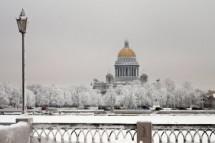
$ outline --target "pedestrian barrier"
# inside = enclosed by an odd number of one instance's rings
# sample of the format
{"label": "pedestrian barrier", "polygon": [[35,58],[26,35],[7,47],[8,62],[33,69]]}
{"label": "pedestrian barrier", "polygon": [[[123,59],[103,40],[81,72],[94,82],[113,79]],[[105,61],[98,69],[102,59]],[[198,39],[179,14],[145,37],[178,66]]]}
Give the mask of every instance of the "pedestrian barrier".
{"label": "pedestrian barrier", "polygon": [[17,121],[26,121],[31,127],[30,135],[29,135],[31,143],[92,143],[138,143],[215,143],[215,124],[152,124],[149,122],[138,122],[135,124],[124,124],[122,123],[118,124],[112,123],[114,124],[108,123],[47,123],[32,123],[31,125],[31,120],[27,119],[21,119],[23,120],[18,119]]}

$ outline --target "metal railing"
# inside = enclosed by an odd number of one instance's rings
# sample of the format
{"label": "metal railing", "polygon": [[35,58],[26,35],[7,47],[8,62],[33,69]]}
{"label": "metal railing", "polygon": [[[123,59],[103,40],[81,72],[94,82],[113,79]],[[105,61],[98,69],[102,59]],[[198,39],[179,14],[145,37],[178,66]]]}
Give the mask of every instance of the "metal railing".
{"label": "metal railing", "polygon": [[[100,123],[47,123],[32,123],[32,120],[27,119],[26,122],[30,122],[31,128],[31,143],[118,143],[164,143],[215,143],[215,124],[156,124],[152,124],[148,122],[141,122],[130,124],[126,124],[120,123],[122,124]],[[16,121],[24,121],[24,119],[19,119]]]}
{"label": "metal railing", "polygon": [[70,143],[108,143],[123,140],[129,140],[131,142],[136,142],[137,131],[136,130],[136,125],[134,124],[86,124],[82,124],[62,123],[54,124],[50,123],[52,124],[33,124],[32,137],[38,141],[39,142],[52,140],[53,142]]}
{"label": "metal railing", "polygon": [[154,142],[157,143],[164,143],[162,142],[169,143],[215,143],[215,124],[168,124],[155,124],[154,126],[153,124],[152,137]]}
{"label": "metal railing", "polygon": [[142,130],[138,129],[138,124],[75,124],[67,123],[55,124],[49,123],[51,124],[33,124],[33,129],[32,136],[40,142],[43,140],[52,140],[53,142],[70,143],[101,143],[120,142],[118,143],[125,142],[129,142],[140,143],[141,139],[138,140],[138,133],[144,137],[146,137],[148,141],[156,143],[215,143],[215,124],[204,124],[200,125],[194,124],[156,124],[152,125],[152,129],[150,129],[151,133],[151,140],[149,135],[143,135],[147,133],[147,128]]}

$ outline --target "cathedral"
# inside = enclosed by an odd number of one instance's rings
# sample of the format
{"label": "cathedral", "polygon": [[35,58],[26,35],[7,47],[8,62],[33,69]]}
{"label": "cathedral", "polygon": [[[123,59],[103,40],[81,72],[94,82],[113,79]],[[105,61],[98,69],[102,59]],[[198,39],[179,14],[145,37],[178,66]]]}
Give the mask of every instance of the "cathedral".
{"label": "cathedral", "polygon": [[137,61],[136,60],[136,55],[134,51],[130,48],[129,47],[129,43],[126,41],[125,40],[124,48],[122,48],[118,54],[118,58],[116,62],[115,63],[115,81],[124,81],[122,82],[137,80],[139,75],[139,65]]}
{"label": "cathedral", "polygon": [[[139,65],[136,59],[136,55],[134,51],[129,47],[129,45],[128,41],[125,41],[124,46],[119,52],[118,55],[117,59],[115,62],[114,69],[115,67],[115,76],[114,76],[110,73],[109,72],[106,76],[106,82],[98,81],[96,78],[93,82],[93,89],[97,89],[101,91],[101,93],[105,93],[108,88],[112,87],[116,87],[120,85],[124,85],[133,83],[134,82],[140,83],[139,72]],[[146,76],[146,74],[144,78],[148,78]]]}

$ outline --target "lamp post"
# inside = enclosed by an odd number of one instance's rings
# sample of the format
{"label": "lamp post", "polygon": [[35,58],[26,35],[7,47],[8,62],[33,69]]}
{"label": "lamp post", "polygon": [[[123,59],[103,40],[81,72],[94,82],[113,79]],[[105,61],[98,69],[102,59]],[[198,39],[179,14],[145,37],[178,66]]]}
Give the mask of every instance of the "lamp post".
{"label": "lamp post", "polygon": [[18,18],[16,19],[19,31],[21,33],[22,37],[22,112],[24,115],[25,111],[25,50],[24,39],[26,31],[27,23],[27,17],[26,17],[24,9],[22,9],[20,14]]}

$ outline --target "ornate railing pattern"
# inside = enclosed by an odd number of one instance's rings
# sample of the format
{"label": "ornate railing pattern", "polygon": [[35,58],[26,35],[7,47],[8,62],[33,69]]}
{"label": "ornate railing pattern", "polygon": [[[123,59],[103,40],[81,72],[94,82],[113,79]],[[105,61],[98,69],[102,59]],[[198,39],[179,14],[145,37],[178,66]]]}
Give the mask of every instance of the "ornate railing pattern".
{"label": "ornate railing pattern", "polygon": [[53,142],[68,143],[107,143],[114,142],[122,140],[127,140],[131,142],[136,142],[136,137],[137,133],[136,128],[136,124],[132,125],[120,124],[33,124],[32,137],[38,141],[36,142],[40,142],[52,140]]}
{"label": "ornate railing pattern", "polygon": [[171,124],[169,125],[165,124],[161,125],[161,124],[159,125],[153,125],[152,137],[154,142],[157,143],[215,143],[215,125],[213,124],[201,124],[203,125],[197,124],[174,124],[176,125]]}
{"label": "ornate railing pattern", "polygon": [[[59,124],[53,123],[48,124],[33,124],[32,137],[36,139],[38,142],[42,142],[43,139],[47,141],[52,140],[53,142],[68,143],[106,143],[117,142],[121,143],[122,142],[137,143],[137,128],[136,124],[89,124],[84,123],[84,124],[67,123]],[[194,124],[153,124],[152,129],[152,142],[157,143],[215,143],[215,125],[204,124],[200,125]]]}

